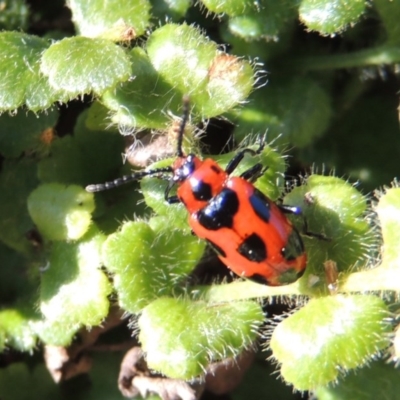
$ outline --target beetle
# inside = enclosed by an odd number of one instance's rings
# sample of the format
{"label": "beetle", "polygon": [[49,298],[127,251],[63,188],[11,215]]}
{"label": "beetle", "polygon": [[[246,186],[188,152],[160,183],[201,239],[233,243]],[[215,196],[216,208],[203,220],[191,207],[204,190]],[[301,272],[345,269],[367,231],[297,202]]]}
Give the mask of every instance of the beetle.
{"label": "beetle", "polygon": [[[183,104],[183,116],[178,130],[176,158],[172,165],[167,167],[133,173],[109,182],[86,186],[88,192],[97,192],[113,188],[132,181],[137,181],[146,176],[171,174],[169,182],[165,190],[165,201],[170,204],[182,203],[189,213],[189,224],[194,234],[207,242],[226,266],[239,276],[272,286],[286,285],[295,281],[305,272],[307,258],[302,239],[299,232],[287,217],[286,213],[300,214],[301,210],[297,207],[278,205],[270,199],[253,185],[266,170],[259,162],[238,176],[231,176],[246,154],[255,156],[261,153],[264,147],[264,141],[261,141],[257,150],[246,148],[238,152],[224,169],[215,161],[209,158],[202,160],[193,153],[185,155],[182,148],[185,127],[189,118],[189,99],[185,98]],[[170,195],[171,189],[177,186],[176,195]]]}

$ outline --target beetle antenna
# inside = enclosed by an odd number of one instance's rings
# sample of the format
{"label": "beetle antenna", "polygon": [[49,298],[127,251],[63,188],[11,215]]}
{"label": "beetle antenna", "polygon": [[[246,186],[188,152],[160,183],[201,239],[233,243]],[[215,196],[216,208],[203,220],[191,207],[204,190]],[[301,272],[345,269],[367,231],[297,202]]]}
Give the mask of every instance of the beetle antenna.
{"label": "beetle antenna", "polygon": [[99,184],[92,184],[85,187],[86,191],[91,192],[98,192],[107,190],[115,188],[127,183],[139,180],[146,176],[154,175],[164,173],[173,173],[172,167],[163,167],[165,168],[160,168],[152,170],[144,171],[137,172],[130,175],[125,175],[112,181],[107,182]]}
{"label": "beetle antenna", "polygon": [[189,96],[185,95],[183,97],[183,113],[181,123],[179,127],[178,135],[177,140],[177,157],[183,157],[183,151],[182,149],[183,139],[185,127],[189,118],[190,110],[190,103]]}

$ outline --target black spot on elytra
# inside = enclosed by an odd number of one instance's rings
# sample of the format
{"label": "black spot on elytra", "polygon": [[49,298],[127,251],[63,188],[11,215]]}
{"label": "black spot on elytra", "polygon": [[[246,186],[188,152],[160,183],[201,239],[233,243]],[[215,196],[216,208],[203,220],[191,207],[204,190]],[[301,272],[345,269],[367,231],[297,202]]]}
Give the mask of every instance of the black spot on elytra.
{"label": "black spot on elytra", "polygon": [[238,248],[237,251],[244,257],[253,262],[260,262],[264,261],[267,257],[267,249],[265,244],[261,238],[257,234],[253,233],[245,239]]}
{"label": "black spot on elytra", "polygon": [[222,172],[221,169],[220,169],[216,166],[215,165],[211,165],[211,167],[210,167],[216,174],[220,174]]}
{"label": "black spot on elytra", "polygon": [[263,276],[259,274],[254,274],[251,276],[247,277],[248,279],[260,284],[269,285],[268,279]]}
{"label": "black spot on elytra", "polygon": [[208,240],[206,240],[208,244],[218,255],[222,257],[226,257],[226,254],[223,249],[211,241],[207,239]]}
{"label": "black spot on elytra", "polygon": [[208,184],[201,180],[196,180],[193,182],[191,182],[191,186],[193,194],[196,200],[200,200],[207,201],[211,199],[212,197],[212,190],[211,185]]}
{"label": "black spot on elytra", "polygon": [[225,188],[220,193],[210,200],[207,206],[200,210],[197,214],[198,222],[205,228],[209,230],[217,230],[224,227],[228,228],[232,228],[233,224],[233,219],[239,208],[239,201],[237,195],[233,190]]}
{"label": "black spot on elytra", "polygon": [[261,219],[265,222],[268,223],[270,219],[270,202],[268,198],[261,192],[259,190],[255,189],[253,194],[251,195],[249,199],[250,203],[252,206],[254,211],[260,219]]}
{"label": "black spot on elytra", "polygon": [[304,245],[302,240],[298,232],[294,227],[291,233],[288,237],[286,245],[281,251],[282,255],[287,261],[291,261],[296,259],[296,258],[304,253]]}

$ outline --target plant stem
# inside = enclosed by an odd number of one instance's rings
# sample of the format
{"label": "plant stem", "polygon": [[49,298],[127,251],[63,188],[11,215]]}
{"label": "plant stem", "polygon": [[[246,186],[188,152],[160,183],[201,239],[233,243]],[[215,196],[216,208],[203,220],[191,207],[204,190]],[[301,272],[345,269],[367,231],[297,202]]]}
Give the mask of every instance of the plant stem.
{"label": "plant stem", "polygon": [[389,268],[382,266],[372,269],[354,273],[347,277],[346,281],[341,285],[339,291],[342,292],[354,292],[377,291],[393,291],[400,292],[400,278],[399,270],[394,268]]}
{"label": "plant stem", "polygon": [[205,286],[199,286],[191,293],[204,300],[211,302],[216,302],[242,300],[252,298],[264,298],[274,296],[282,296],[301,295],[298,283],[296,282],[290,285],[272,287],[255,283],[250,281],[238,281],[228,284]]}
{"label": "plant stem", "polygon": [[321,70],[345,68],[366,67],[366,66],[399,63],[400,61],[400,46],[393,46],[383,45],[370,49],[362,50],[352,53],[340,54],[325,56],[313,56],[300,58],[291,60],[291,64],[295,66],[297,69],[310,70]]}
{"label": "plant stem", "polygon": [[[249,281],[239,281],[228,284],[207,286],[199,286],[191,292],[195,297],[210,302],[222,302],[242,300],[254,298],[265,298],[275,296],[297,296],[301,295],[306,296],[310,294],[309,290],[305,291],[303,286],[296,282],[289,285],[273,287],[259,284]],[[400,291],[400,276],[395,278],[397,270],[381,266],[373,269],[353,273],[346,278],[343,282],[339,283],[339,287],[337,293],[348,293],[378,291]]]}

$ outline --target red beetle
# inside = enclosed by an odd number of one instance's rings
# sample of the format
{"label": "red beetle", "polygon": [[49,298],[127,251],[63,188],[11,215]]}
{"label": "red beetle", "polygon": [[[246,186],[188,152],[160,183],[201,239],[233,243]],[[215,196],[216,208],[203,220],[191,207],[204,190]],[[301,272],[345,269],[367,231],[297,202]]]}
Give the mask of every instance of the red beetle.
{"label": "red beetle", "polygon": [[[145,176],[172,173],[171,177],[165,191],[165,199],[169,204],[181,202],[189,212],[189,223],[194,233],[200,238],[205,239],[216,252],[219,258],[237,275],[265,284],[275,286],[293,283],[304,273],[307,261],[302,239],[298,231],[286,217],[286,213],[300,214],[300,209],[296,207],[277,205],[252,184],[267,170],[259,162],[238,177],[231,175],[247,152],[253,155],[261,153],[265,143],[261,143],[258,150],[246,148],[237,153],[224,170],[218,163],[211,159],[202,160],[194,154],[184,155],[182,148],[184,131],[189,115],[189,102],[185,99],[183,117],[179,129],[177,143],[177,157],[172,166],[139,172],[102,184],[89,185],[85,190],[95,192],[113,188],[127,182],[139,180]],[[170,195],[170,190],[177,185],[177,195]]]}

